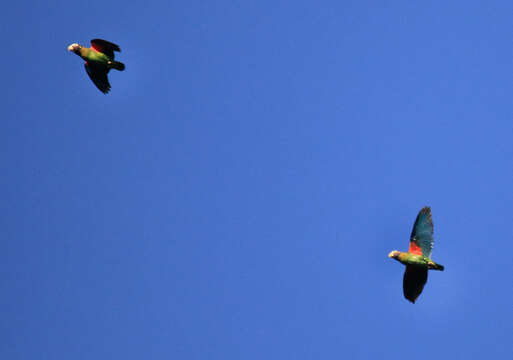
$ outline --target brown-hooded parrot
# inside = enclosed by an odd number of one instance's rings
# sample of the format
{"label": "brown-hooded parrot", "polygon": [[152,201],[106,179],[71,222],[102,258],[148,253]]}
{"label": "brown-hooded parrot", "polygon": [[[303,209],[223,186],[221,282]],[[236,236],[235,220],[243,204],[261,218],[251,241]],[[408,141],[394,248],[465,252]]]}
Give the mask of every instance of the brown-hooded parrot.
{"label": "brown-hooded parrot", "polygon": [[92,39],[90,48],[83,47],[76,43],[72,44],[68,47],[68,51],[73,52],[85,60],[85,69],[88,75],[99,90],[106,94],[108,93],[111,87],[109,83],[107,75],[111,68],[122,72],[126,66],[122,63],[114,60],[114,51],[120,52],[121,51],[118,45],[112,43],[101,39]]}
{"label": "brown-hooded parrot", "polygon": [[428,273],[428,269],[443,271],[445,267],[436,263],[430,259],[433,247],[434,238],[433,237],[433,222],[430,207],[423,207],[418,214],[411,234],[408,252],[392,251],[388,256],[406,265],[403,281],[403,289],[405,298],[414,304],[427,281]]}

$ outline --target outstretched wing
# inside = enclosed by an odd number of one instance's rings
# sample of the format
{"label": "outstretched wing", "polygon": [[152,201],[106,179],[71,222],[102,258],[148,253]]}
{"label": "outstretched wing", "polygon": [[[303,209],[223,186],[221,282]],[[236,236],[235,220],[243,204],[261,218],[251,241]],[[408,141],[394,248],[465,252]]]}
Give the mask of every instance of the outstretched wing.
{"label": "outstretched wing", "polygon": [[424,207],[419,213],[414,224],[412,232],[410,238],[409,252],[415,254],[422,255],[428,258],[430,258],[432,252],[434,239],[433,236],[433,223],[432,218],[431,211],[430,207]]}
{"label": "outstretched wing", "polygon": [[423,288],[427,281],[428,269],[420,266],[407,265],[406,268],[403,279],[403,287],[404,297],[411,302],[414,303],[423,290]]}
{"label": "outstretched wing", "polygon": [[84,66],[87,73],[90,78],[99,90],[106,94],[108,93],[111,87],[108,80],[107,74],[109,70],[108,68],[102,65],[96,65],[93,63],[86,62]]}
{"label": "outstretched wing", "polygon": [[93,39],[92,41],[91,39],[91,44],[92,48],[106,55],[112,60],[114,59],[114,51],[116,51],[120,52],[121,50],[118,45],[115,44],[101,39]]}

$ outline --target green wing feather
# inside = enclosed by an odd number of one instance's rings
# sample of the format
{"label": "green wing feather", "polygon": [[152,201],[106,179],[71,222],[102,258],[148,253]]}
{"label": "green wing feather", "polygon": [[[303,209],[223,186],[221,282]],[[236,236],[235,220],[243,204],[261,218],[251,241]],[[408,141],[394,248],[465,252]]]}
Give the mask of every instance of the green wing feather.
{"label": "green wing feather", "polygon": [[410,247],[409,252],[413,253],[417,253],[419,248],[423,256],[430,258],[432,252],[434,240],[433,235],[433,223],[432,218],[431,211],[430,207],[423,207],[418,214],[415,222],[413,228],[410,238]]}

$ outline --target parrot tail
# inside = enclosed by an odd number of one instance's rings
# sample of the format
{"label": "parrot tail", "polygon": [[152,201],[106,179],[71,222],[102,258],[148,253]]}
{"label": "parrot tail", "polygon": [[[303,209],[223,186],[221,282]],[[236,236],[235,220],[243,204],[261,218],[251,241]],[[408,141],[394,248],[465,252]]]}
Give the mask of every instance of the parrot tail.
{"label": "parrot tail", "polygon": [[125,69],[125,65],[121,62],[115,61],[111,61],[113,62],[109,62],[110,66],[115,69],[119,71],[123,71]]}
{"label": "parrot tail", "polygon": [[442,271],[444,270],[444,266],[433,262],[432,262],[428,263],[429,270],[430,269],[435,270]]}

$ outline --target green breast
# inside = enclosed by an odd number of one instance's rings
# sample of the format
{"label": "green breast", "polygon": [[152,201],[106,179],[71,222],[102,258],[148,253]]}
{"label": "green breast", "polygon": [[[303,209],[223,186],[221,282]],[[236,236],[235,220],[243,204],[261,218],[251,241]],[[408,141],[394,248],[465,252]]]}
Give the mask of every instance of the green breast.
{"label": "green breast", "polygon": [[95,51],[89,48],[81,48],[80,51],[80,55],[84,60],[89,61],[95,62],[106,63],[110,60],[105,54]]}
{"label": "green breast", "polygon": [[400,262],[406,265],[410,265],[425,266],[427,267],[428,263],[428,259],[422,255],[418,255],[404,252],[399,255],[399,258]]}

